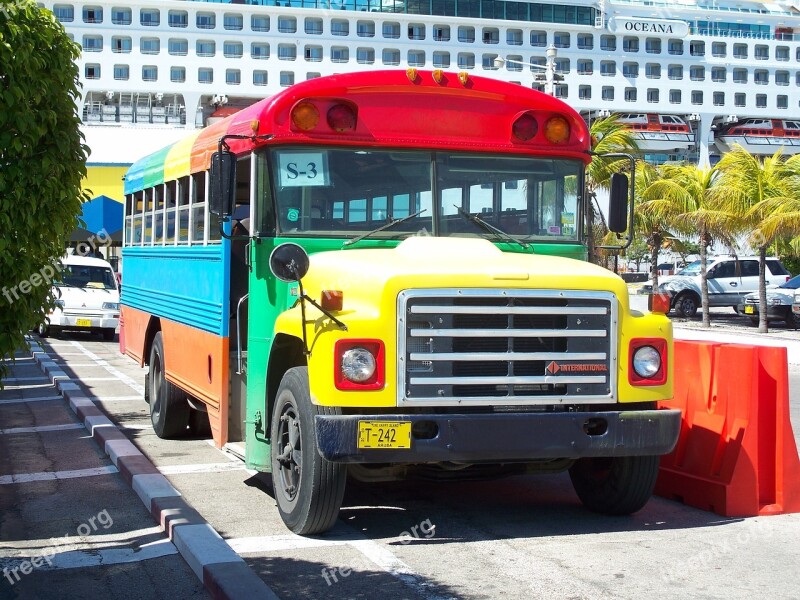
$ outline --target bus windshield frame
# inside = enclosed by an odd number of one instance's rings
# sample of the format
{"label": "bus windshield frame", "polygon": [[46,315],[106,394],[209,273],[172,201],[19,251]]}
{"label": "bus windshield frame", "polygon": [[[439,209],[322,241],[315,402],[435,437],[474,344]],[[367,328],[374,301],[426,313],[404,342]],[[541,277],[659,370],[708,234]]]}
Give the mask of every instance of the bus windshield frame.
{"label": "bus windshield frame", "polygon": [[[581,160],[520,155],[429,150],[401,150],[381,148],[305,146],[275,146],[259,151],[258,180],[265,183],[258,194],[262,224],[260,231],[274,231],[278,237],[338,238],[351,239],[369,232],[368,239],[400,239],[415,234],[441,236],[479,236],[496,242],[505,241],[502,236],[469,217],[475,215],[482,221],[523,242],[578,243],[582,240],[581,200],[584,181],[584,164]],[[379,231],[375,231],[398,220],[404,220]]]}

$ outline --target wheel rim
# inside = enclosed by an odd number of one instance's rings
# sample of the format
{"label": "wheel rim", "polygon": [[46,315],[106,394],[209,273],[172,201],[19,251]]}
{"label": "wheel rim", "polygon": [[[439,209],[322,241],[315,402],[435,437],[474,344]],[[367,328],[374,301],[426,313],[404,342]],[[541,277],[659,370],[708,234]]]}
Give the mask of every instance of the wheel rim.
{"label": "wheel rim", "polygon": [[160,355],[156,352],[154,356],[153,364],[151,366],[152,377],[151,384],[151,416],[154,423],[158,422],[160,418],[162,407],[162,382],[163,376]]}
{"label": "wheel rim", "polygon": [[289,502],[293,502],[296,498],[299,490],[301,474],[302,452],[299,420],[296,407],[292,403],[286,402],[281,411],[276,439],[280,453],[276,458],[278,490]]}
{"label": "wheel rim", "polygon": [[685,314],[689,314],[695,310],[695,303],[693,299],[689,297],[684,297],[681,301],[680,305],[681,311]]}

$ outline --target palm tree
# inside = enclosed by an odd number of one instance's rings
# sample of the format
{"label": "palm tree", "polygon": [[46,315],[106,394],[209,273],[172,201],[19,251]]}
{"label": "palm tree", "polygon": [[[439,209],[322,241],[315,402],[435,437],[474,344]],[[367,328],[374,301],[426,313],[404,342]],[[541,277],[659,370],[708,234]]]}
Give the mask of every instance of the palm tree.
{"label": "palm tree", "polygon": [[639,155],[639,150],[633,131],[619,121],[615,114],[609,117],[597,119],[591,123],[590,132],[593,143],[592,149],[595,155],[586,170],[586,193],[587,197],[586,224],[587,237],[589,242],[589,258],[591,262],[598,241],[603,239],[607,231],[605,220],[597,202],[597,193],[599,189],[609,189],[612,174],[624,171],[629,167],[627,159],[603,157],[604,154],[621,153]]}
{"label": "palm tree", "polygon": [[[679,165],[664,165],[659,170],[660,177],[642,192],[647,204],[646,210],[652,212],[655,219],[671,224],[679,233],[699,236],[699,251],[701,263],[701,300],[703,323],[704,327],[710,327],[710,321],[707,276],[707,251],[715,239],[722,241],[731,248],[734,244],[729,232],[735,221],[735,215],[724,207],[715,195],[715,187],[720,174],[716,168],[705,169],[693,164],[681,164]],[[677,311],[690,316],[697,310],[697,297],[691,292],[683,292],[676,298],[675,305]]]}
{"label": "palm tree", "polygon": [[749,233],[749,243],[758,250],[759,260],[759,332],[768,332],[766,292],[766,257],[769,246],[781,235],[796,235],[800,219],[797,196],[800,191],[798,176],[800,172],[800,159],[793,158],[786,162],[781,151],[762,159],[751,154],[739,145],[723,157],[717,166],[720,172],[718,197],[730,210],[738,215],[741,229]]}
{"label": "palm tree", "polygon": [[656,168],[641,160],[637,165],[636,176],[636,183],[637,209],[634,216],[634,227],[637,234],[641,235],[650,250],[651,258],[651,278],[654,292],[658,289],[658,278],[659,252],[669,238],[674,236],[668,228],[668,222],[661,218],[646,199],[644,193],[658,178],[658,172]]}

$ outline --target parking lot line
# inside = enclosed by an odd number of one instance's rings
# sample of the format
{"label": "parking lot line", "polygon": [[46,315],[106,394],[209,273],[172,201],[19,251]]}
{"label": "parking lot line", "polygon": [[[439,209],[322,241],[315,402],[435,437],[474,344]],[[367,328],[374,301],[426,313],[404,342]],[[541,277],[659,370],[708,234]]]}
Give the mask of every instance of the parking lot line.
{"label": "parking lot line", "polygon": [[4,399],[0,400],[0,405],[13,404],[44,401],[63,401],[63,398],[60,396],[43,396],[41,397],[18,398],[16,399]]}
{"label": "parking lot line", "polygon": [[94,361],[94,365],[99,366],[103,368],[119,380],[125,383],[142,396],[144,393],[144,386],[138,383],[130,377],[111,365],[105,360],[101,358],[84,347],[80,342],[72,341],[71,344],[89,358]]}
{"label": "parking lot line", "polygon": [[112,465],[107,466],[87,469],[62,471],[29,473],[0,476],[0,485],[17,484],[41,481],[47,481],[79,478],[104,475],[118,473],[117,468]]}
{"label": "parking lot line", "polygon": [[7,435],[29,433],[35,433],[81,429],[85,427],[82,423],[68,423],[70,424],[25,427],[21,427],[5,429],[0,429],[0,435]]}

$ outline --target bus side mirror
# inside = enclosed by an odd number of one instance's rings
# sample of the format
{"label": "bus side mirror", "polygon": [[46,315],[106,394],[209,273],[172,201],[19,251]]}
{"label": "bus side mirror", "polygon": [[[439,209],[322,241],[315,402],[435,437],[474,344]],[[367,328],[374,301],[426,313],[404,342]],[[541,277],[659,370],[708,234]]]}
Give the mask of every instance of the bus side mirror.
{"label": "bus side mirror", "polygon": [[609,230],[615,233],[622,233],[627,230],[628,222],[628,209],[629,181],[627,175],[620,173],[613,173],[611,179],[611,185],[609,201],[609,205],[608,226]]}
{"label": "bus side mirror", "polygon": [[214,153],[211,158],[209,212],[223,218],[231,215],[233,211],[233,205],[236,186],[236,159],[233,153],[226,151]]}

